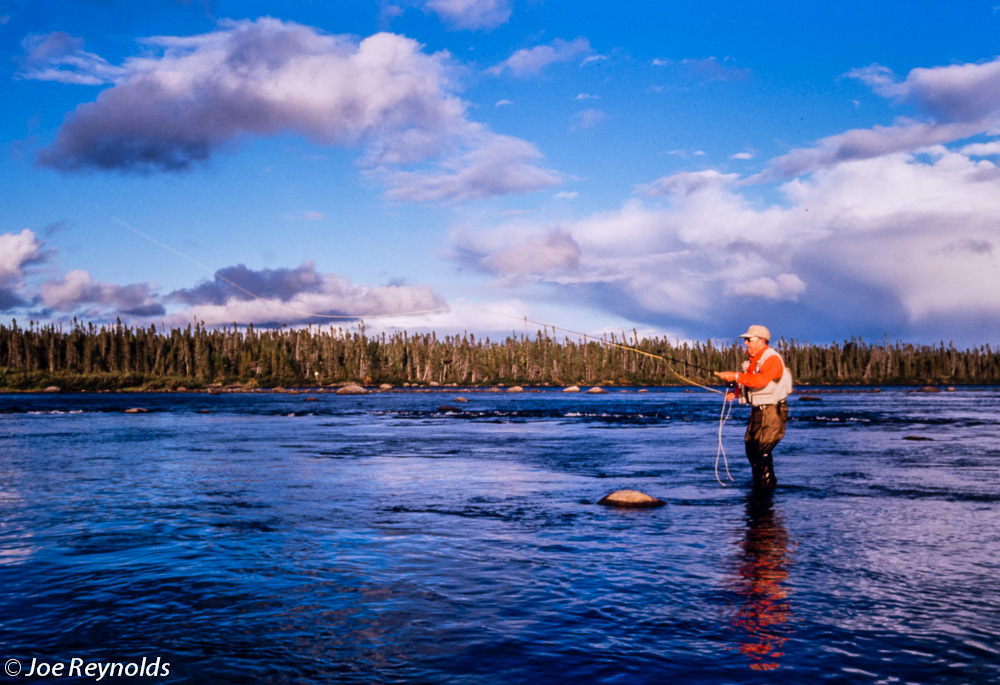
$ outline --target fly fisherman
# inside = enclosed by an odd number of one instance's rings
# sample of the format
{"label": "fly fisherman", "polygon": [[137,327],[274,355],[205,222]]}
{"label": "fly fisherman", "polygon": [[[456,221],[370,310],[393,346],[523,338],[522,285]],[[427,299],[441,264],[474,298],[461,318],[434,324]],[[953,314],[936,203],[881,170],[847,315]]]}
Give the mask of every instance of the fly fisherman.
{"label": "fly fisherman", "polygon": [[748,404],[752,406],[745,438],[745,451],[752,470],[753,485],[755,489],[772,490],[777,484],[773,464],[772,451],[784,436],[788,413],[786,398],[792,392],[792,378],[780,355],[769,346],[770,332],[765,326],[752,325],[742,337],[750,360],[742,362],[742,372],[722,371],[715,374],[724,381],[737,384],[736,388],[727,393],[727,398],[734,399],[738,396],[741,404]]}

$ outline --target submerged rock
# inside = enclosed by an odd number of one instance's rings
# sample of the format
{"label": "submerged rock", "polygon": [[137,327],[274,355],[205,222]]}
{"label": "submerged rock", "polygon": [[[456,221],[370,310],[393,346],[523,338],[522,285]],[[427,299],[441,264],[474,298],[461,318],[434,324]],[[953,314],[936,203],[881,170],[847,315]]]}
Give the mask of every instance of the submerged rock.
{"label": "submerged rock", "polygon": [[590,394],[603,394],[608,392],[608,391],[600,387],[594,387],[591,388],[587,391],[586,392]]}
{"label": "submerged rock", "polygon": [[124,413],[129,413],[133,414],[140,413],[147,413],[148,411],[147,409],[143,408],[131,408],[124,410]]}
{"label": "submerged rock", "polygon": [[506,392],[511,393],[517,393],[524,392],[524,387],[515,385],[507,389]]}
{"label": "submerged rock", "polygon": [[601,505],[631,508],[652,508],[666,505],[663,501],[638,491],[626,489],[613,492],[607,495],[596,503]]}
{"label": "submerged rock", "polygon": [[918,435],[908,435],[903,437],[904,440],[915,441],[931,441],[934,439],[929,437]]}

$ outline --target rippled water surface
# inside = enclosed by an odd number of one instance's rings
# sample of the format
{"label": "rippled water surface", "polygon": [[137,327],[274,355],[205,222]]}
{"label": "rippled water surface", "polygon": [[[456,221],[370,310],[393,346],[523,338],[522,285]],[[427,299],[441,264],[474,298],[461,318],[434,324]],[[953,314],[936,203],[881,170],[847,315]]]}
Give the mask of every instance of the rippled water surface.
{"label": "rippled water surface", "polygon": [[[132,663],[160,658],[170,675],[132,679],[138,682],[405,682],[1000,683],[1000,392],[991,387],[930,394],[888,388],[878,392],[836,392],[792,397],[788,436],[775,453],[779,488],[771,498],[751,498],[742,442],[746,411],[737,408],[722,432],[734,481],[721,487],[715,469],[721,404],[717,395],[675,389],[590,395],[547,391],[518,394],[456,391],[331,395],[0,395],[0,657],[19,660],[22,681],[32,662]],[[628,487],[666,501],[658,510],[621,510],[595,505],[604,494]]]}

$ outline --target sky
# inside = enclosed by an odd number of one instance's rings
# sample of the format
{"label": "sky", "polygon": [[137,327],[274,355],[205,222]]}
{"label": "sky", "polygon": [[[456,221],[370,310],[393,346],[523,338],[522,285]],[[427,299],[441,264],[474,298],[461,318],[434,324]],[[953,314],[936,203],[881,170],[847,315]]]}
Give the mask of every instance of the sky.
{"label": "sky", "polygon": [[144,0],[0,0],[0,140],[0,322],[58,324],[123,322],[134,326],[335,326],[347,330],[534,335],[539,323],[568,331],[730,342],[752,323],[768,325],[774,337],[825,345],[850,339],[973,347],[1000,341],[1000,5],[972,0],[872,2],[493,0]]}

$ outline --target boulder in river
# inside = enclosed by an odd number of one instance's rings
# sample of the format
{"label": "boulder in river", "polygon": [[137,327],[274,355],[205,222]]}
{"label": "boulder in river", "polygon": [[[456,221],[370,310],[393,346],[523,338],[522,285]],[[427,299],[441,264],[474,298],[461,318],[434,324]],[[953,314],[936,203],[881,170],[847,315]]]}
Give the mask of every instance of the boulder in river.
{"label": "boulder in river", "polygon": [[652,508],[666,505],[663,501],[651,496],[636,490],[625,489],[613,492],[600,499],[597,503],[601,505],[629,508]]}
{"label": "boulder in river", "polygon": [[337,395],[362,395],[369,393],[366,389],[359,385],[355,384],[349,384],[339,388],[336,392]]}
{"label": "boulder in river", "polygon": [[581,388],[578,386],[575,385],[564,388],[562,392],[573,393],[577,393],[581,392]]}

